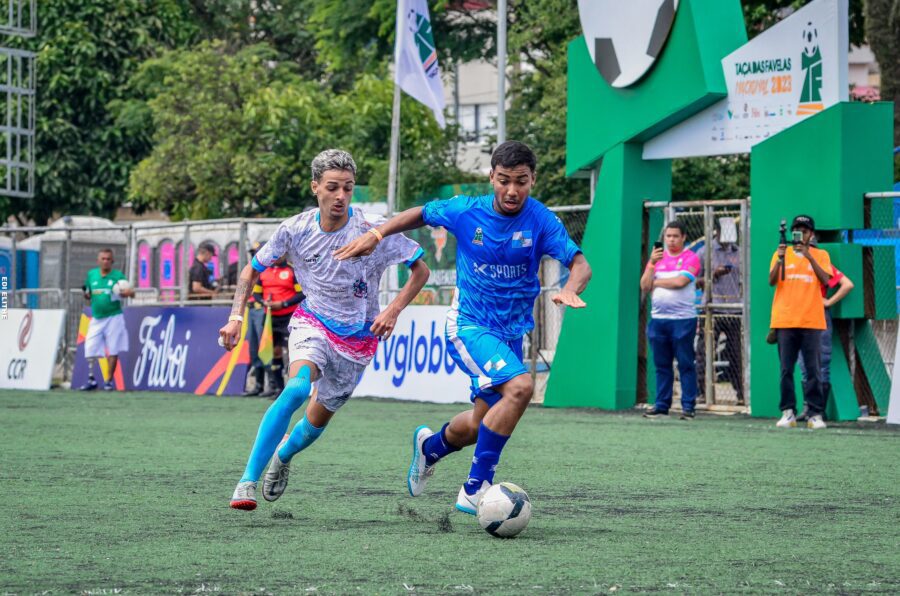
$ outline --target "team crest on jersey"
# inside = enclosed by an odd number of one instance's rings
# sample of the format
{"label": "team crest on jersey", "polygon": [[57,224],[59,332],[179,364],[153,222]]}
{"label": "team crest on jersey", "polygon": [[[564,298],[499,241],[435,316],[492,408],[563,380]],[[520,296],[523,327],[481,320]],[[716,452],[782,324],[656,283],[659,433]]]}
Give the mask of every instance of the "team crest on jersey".
{"label": "team crest on jersey", "polygon": [[532,230],[525,230],[523,231],[517,231],[513,233],[512,240],[512,246],[515,248],[526,248],[532,246]]}
{"label": "team crest on jersey", "polygon": [[368,290],[366,281],[362,279],[359,279],[354,282],[353,287],[353,292],[355,297],[360,298],[365,298],[368,294]]}
{"label": "team crest on jersey", "polygon": [[481,246],[483,245],[483,231],[481,227],[476,227],[475,234],[472,243]]}

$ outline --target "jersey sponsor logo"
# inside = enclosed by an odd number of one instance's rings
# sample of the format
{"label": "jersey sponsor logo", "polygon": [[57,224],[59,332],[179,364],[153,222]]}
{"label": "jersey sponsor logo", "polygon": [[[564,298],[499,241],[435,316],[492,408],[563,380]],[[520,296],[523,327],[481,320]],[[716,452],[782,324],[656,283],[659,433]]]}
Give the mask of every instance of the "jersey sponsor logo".
{"label": "jersey sponsor logo", "polygon": [[304,257],[303,262],[309,265],[317,264],[321,261],[322,257],[319,253],[315,253],[308,257]]}
{"label": "jersey sponsor logo", "polygon": [[515,248],[526,248],[532,246],[532,230],[514,231],[512,238],[512,246]]}
{"label": "jersey sponsor logo", "polygon": [[503,279],[517,279],[526,275],[528,270],[528,264],[509,265],[505,264],[480,264],[473,262],[473,267],[474,273],[479,274],[492,279],[502,278]]}
{"label": "jersey sponsor logo", "polygon": [[476,227],[475,234],[472,243],[476,245],[483,246],[483,231],[481,227]]}
{"label": "jersey sponsor logo", "polygon": [[286,280],[290,277],[290,273],[287,271],[283,271],[278,274],[280,279],[282,280]]}

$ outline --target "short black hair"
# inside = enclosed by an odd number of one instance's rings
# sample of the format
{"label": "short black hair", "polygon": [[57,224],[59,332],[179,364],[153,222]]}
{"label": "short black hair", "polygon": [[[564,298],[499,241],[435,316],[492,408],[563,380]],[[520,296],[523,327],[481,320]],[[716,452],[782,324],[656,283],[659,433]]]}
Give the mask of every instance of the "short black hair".
{"label": "short black hair", "polygon": [[685,225],[681,221],[677,220],[672,221],[667,223],[664,229],[676,229],[680,231],[683,236],[687,236]]}
{"label": "short black hair", "polygon": [[518,141],[506,141],[498,146],[494,151],[491,158],[491,169],[494,170],[497,166],[501,166],[505,168],[513,168],[520,165],[527,165],[533,174],[536,168],[536,157],[532,149],[525,144]]}
{"label": "short black hair", "polygon": [[114,258],[114,253],[113,249],[108,247],[103,247],[105,248],[101,248],[98,252],[98,255],[103,253],[107,253],[113,256]]}
{"label": "short black hair", "polygon": [[198,250],[202,250],[207,252],[214,256],[216,255],[216,248],[214,244],[208,241],[201,242],[198,247]]}

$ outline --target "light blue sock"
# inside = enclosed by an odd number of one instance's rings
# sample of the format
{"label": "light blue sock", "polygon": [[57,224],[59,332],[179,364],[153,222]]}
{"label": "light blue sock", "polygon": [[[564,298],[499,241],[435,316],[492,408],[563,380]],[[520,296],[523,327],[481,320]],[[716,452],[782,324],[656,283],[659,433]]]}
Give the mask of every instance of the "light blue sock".
{"label": "light blue sock", "polygon": [[282,447],[278,451],[278,456],[281,461],[285,463],[289,462],[295,455],[313,443],[324,431],[326,427],[314,427],[308,420],[305,415],[295,426],[289,438]]}
{"label": "light blue sock", "polygon": [[291,378],[277,399],[268,409],[263,417],[246,467],[240,482],[251,481],[258,481],[264,468],[275,451],[278,444],[287,430],[292,416],[310,394],[310,369],[304,365],[295,377]]}

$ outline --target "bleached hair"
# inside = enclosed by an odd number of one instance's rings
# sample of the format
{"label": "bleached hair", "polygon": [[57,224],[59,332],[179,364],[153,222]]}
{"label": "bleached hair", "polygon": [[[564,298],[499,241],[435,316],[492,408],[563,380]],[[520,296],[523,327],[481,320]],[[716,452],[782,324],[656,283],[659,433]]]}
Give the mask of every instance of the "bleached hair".
{"label": "bleached hair", "polygon": [[333,170],[350,171],[355,177],[357,169],[354,161],[352,157],[348,152],[336,149],[328,149],[318,154],[311,162],[311,171],[313,180],[320,182],[325,172],[329,170]]}

